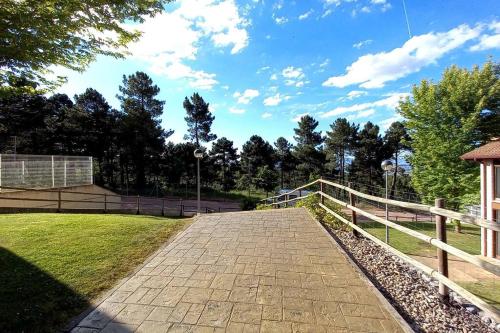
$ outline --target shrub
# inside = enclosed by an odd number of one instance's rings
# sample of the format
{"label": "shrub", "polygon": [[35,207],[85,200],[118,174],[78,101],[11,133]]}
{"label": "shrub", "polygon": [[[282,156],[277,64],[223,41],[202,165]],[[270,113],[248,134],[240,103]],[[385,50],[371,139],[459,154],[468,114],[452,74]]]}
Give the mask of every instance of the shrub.
{"label": "shrub", "polygon": [[[317,220],[321,223],[327,224],[336,229],[346,229],[350,228],[329,213],[319,205],[320,200],[318,195],[314,195],[298,201],[295,207],[304,207],[308,209]],[[343,214],[339,205],[334,204],[325,202],[325,205],[333,211],[340,215],[345,217],[345,214]]]}
{"label": "shrub", "polygon": [[272,209],[272,205],[260,204],[261,203],[257,204],[256,209],[257,210],[267,210]]}
{"label": "shrub", "polygon": [[258,201],[257,199],[247,197],[242,200],[240,206],[242,210],[252,210],[256,208]]}

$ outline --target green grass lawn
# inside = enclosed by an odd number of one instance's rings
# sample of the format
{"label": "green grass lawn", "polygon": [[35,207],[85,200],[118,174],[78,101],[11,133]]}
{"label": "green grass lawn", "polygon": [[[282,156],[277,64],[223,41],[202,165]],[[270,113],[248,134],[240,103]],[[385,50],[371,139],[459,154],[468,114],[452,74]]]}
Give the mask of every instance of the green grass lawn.
{"label": "green grass lawn", "polygon": [[[462,224],[461,234],[454,231],[454,225],[447,224],[447,243],[455,247],[473,255],[480,255],[480,228],[476,226]],[[406,254],[415,255],[426,255],[430,254],[435,255],[437,249],[425,242],[397,230],[390,228],[390,245]],[[417,222],[407,222],[403,223],[397,223],[409,228],[430,236],[435,237],[435,223]],[[385,226],[380,223],[374,222],[362,222],[361,227],[381,240],[385,240]]]}
{"label": "green grass lawn", "polygon": [[83,214],[7,214],[0,217],[0,332],[52,332],[66,325],[69,319],[86,309],[90,301],[129,273],[171,236],[180,230],[189,219],[175,219],[147,216]]}

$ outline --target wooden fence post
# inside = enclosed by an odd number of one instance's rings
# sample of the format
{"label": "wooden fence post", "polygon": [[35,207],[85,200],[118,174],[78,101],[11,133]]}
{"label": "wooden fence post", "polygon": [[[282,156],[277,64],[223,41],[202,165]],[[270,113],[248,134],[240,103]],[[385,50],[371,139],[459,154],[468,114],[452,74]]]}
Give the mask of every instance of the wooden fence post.
{"label": "wooden fence post", "polygon": [[321,204],[325,205],[324,204],[324,196],[321,194],[324,193],[324,187],[323,189],[324,185],[322,181],[321,181],[323,178],[322,176],[320,179],[320,187],[321,196],[320,200]]}
{"label": "wooden fence post", "polygon": [[137,215],[140,214],[140,197],[138,194],[136,200],[137,208],[136,213]]}
{"label": "wooden fence post", "polygon": [[[447,242],[446,229],[446,217],[440,215],[436,215],[436,238],[441,241],[445,243]],[[438,272],[448,278],[448,253],[444,250],[437,248],[438,266]],[[448,301],[449,297],[449,290],[447,286],[440,282],[439,285],[439,295],[442,300]],[[435,199],[435,207],[440,208],[444,208],[444,199],[438,198],[440,199]]]}
{"label": "wooden fence post", "polygon": [[161,215],[164,216],[165,216],[165,199],[162,199],[162,206]]}
{"label": "wooden fence post", "polygon": [[58,190],[58,203],[57,212],[61,212],[61,190]]}
{"label": "wooden fence post", "polygon": [[[349,200],[351,206],[356,206],[355,197],[354,193],[348,192]],[[353,210],[351,210],[351,215],[352,223],[355,225],[357,225],[357,216],[355,211]],[[357,230],[353,229],[353,235],[357,237],[359,236],[359,234]],[[351,182],[349,182],[348,185],[349,188],[351,188]]]}
{"label": "wooden fence post", "polygon": [[180,208],[180,217],[182,217],[184,213],[184,206],[181,201]]}
{"label": "wooden fence post", "polygon": [[104,213],[108,212],[107,211],[107,195],[105,192],[104,197]]}
{"label": "wooden fence post", "polygon": [[288,202],[289,196],[287,195],[289,194],[285,195],[285,208],[289,207],[288,206]]}

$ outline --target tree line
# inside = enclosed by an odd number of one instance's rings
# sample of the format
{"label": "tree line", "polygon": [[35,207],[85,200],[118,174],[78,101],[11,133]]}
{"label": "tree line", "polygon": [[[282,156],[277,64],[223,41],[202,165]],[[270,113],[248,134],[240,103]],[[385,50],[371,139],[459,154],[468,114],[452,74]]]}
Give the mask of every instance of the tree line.
{"label": "tree line", "polygon": [[[392,123],[383,135],[379,126],[370,122],[360,125],[343,118],[336,119],[325,133],[318,130],[318,121],[309,115],[302,116],[294,130],[294,145],[282,136],[270,143],[258,135],[252,135],[239,151],[229,138],[218,136],[210,130],[215,119],[208,103],[197,93],[185,98],[183,104],[188,131],[185,136],[185,142],[174,144],[168,140],[174,131],[162,128],[160,119],[164,110],[164,102],[156,97],[160,90],[146,73],[140,72],[124,77],[118,89],[119,110],[113,109],[99,92],[91,88],[71,98],[64,94],[55,94],[48,97],[37,91],[35,85],[25,80],[10,82],[11,87],[32,85],[32,91],[13,89],[14,93],[0,95],[0,141],[4,152],[12,149],[12,137],[16,137],[17,153],[36,154],[88,155],[94,157],[96,183],[119,191],[125,189],[139,193],[150,193],[153,187],[162,195],[168,190],[195,186],[196,160],[192,152],[199,147],[206,153],[201,161],[202,186],[226,192],[235,189],[259,189],[269,193],[279,188],[292,188],[319,177],[333,177],[342,182],[355,182],[360,189],[373,194],[384,185],[383,171],[379,165],[385,159],[392,159],[396,167],[390,178],[390,197],[401,197],[400,193],[418,193],[423,200],[431,201],[434,197],[461,198],[456,204],[477,201],[478,177],[478,166],[459,160],[460,155],[499,134],[499,66],[488,61],[483,67],[470,70],[452,67],[445,71],[439,83],[424,81],[413,89],[412,97],[401,101],[398,110],[404,120]],[[398,164],[402,161],[410,161],[412,173]],[[211,149],[203,148],[211,144]]]}

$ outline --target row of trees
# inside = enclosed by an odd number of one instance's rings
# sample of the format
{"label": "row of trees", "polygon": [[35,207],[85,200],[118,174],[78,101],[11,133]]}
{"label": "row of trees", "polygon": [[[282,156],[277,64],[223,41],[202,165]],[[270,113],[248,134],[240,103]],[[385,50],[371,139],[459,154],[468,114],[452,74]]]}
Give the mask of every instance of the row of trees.
{"label": "row of trees", "polygon": [[[335,177],[343,181],[355,181],[362,190],[370,192],[383,183],[383,175],[379,164],[388,157],[395,161],[397,171],[391,179],[391,196],[396,196],[398,191],[412,192],[414,188],[424,200],[429,201],[436,197],[443,197],[456,206],[477,201],[479,180],[477,166],[460,160],[459,156],[499,134],[499,102],[500,90],[498,65],[488,62],[481,68],[475,68],[471,71],[454,67],[448,69],[439,83],[425,81],[414,87],[412,98],[400,102],[399,111],[404,118],[404,122],[395,122],[381,135],[379,127],[368,121],[362,128],[344,118],[336,119],[325,134],[317,130],[318,122],[311,116],[302,117],[294,130],[295,145],[280,137],[272,144],[257,135],[252,135],[239,151],[227,137],[218,138],[210,129],[215,118],[210,111],[209,104],[197,93],[183,101],[188,129],[184,143],[175,144],[167,141],[173,131],[161,127],[160,119],[164,109],[164,102],[156,98],[160,90],[145,73],[140,72],[124,77],[117,96],[121,105],[120,110],[113,109],[98,91],[90,88],[71,99],[61,93],[47,98],[42,94],[24,89],[0,96],[0,143],[11,142],[15,136],[17,153],[84,155],[95,157],[96,182],[117,189],[133,188],[142,193],[154,187],[160,189],[194,186],[196,161],[192,152],[198,147],[212,145],[202,161],[202,177],[204,185],[226,191],[236,188],[246,189],[255,188],[271,191],[278,187],[293,187],[321,176]],[[409,160],[412,168],[412,178],[397,164],[402,160]],[[19,80],[9,84],[26,87],[30,82]],[[13,145],[5,144],[2,151],[9,150]]]}
{"label": "row of trees", "polygon": [[[117,96],[121,105],[120,110],[113,109],[99,92],[91,88],[71,99],[65,94],[56,94],[47,98],[40,93],[28,93],[14,93],[0,97],[0,142],[11,142],[15,136],[16,153],[76,155],[89,155],[95,158],[96,183],[116,189],[134,188],[138,192],[143,192],[153,187],[162,189],[193,185],[196,161],[192,151],[204,144],[213,143],[202,162],[202,174],[205,185],[228,191],[237,187],[246,189],[255,188],[271,191],[278,186],[288,187],[322,176],[339,176],[342,180],[346,179],[346,170],[359,181],[373,185],[381,182],[380,161],[398,154],[407,147],[403,142],[407,137],[402,123],[394,123],[383,138],[377,126],[369,122],[360,131],[359,126],[342,118],[336,120],[324,137],[317,129],[318,122],[310,116],[303,116],[295,130],[295,146],[280,136],[273,145],[254,134],[243,146],[241,152],[225,137],[219,138],[210,130],[215,117],[211,114],[208,103],[197,93],[183,101],[188,129],[185,143],[174,144],[167,139],[174,131],[162,128],[160,120],[164,110],[164,102],[156,98],[160,90],[146,73],[138,72],[124,77]],[[346,162],[347,156],[355,158],[348,168]],[[3,151],[12,150],[12,145],[5,144]],[[18,80],[17,85],[26,86],[28,82]]]}

